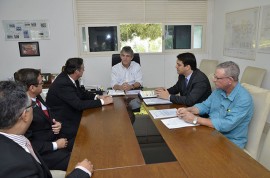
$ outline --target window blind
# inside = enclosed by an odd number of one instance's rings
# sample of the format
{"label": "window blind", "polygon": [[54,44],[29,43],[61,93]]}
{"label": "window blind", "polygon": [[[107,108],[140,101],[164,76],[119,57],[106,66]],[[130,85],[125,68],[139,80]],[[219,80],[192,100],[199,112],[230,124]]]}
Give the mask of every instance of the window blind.
{"label": "window blind", "polygon": [[78,25],[90,24],[127,23],[195,23],[203,23],[207,22],[207,0],[191,0],[187,1],[177,0],[75,0],[75,7]]}

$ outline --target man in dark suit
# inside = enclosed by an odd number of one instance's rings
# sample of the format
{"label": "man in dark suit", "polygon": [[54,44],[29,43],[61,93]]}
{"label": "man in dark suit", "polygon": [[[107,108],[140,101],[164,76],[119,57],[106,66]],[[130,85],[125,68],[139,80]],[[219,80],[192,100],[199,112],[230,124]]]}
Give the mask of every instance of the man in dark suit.
{"label": "man in dark suit", "polygon": [[[179,75],[177,83],[172,87],[168,89],[162,88],[158,88],[155,90],[158,97],[164,99],[170,100],[172,102],[176,104],[182,104],[188,106],[192,106],[197,103],[199,103],[203,101],[208,98],[208,97],[211,93],[211,88],[210,83],[207,76],[197,68],[196,59],[193,53],[182,53],[177,56],[176,66],[177,72]],[[180,93],[180,96],[175,95]]]}
{"label": "man in dark suit", "polygon": [[74,138],[67,140],[64,136],[59,134],[61,127],[61,123],[55,120],[53,116],[53,113],[49,112],[49,109],[44,101],[40,95],[42,91],[42,77],[40,71],[35,69],[27,68],[22,69],[14,73],[14,77],[16,81],[22,83],[27,89],[28,94],[32,100],[32,102],[37,103],[35,108],[33,108],[33,120],[30,126],[25,135],[31,142],[33,146],[37,151],[43,159],[49,169],[56,170],[66,170],[67,168],[74,141]]}
{"label": "man in dark suit", "polygon": [[78,84],[78,79],[83,76],[84,68],[83,59],[79,58],[71,58],[66,61],[63,73],[59,74],[50,87],[47,96],[46,101],[52,112],[56,114],[56,118],[58,118],[62,123],[62,127],[61,132],[69,138],[76,136],[76,135],[82,115],[83,110],[88,108],[101,107],[102,105],[106,105],[112,103],[113,101],[112,97],[107,95],[100,96],[89,93],[81,88]]}
{"label": "man in dark suit", "polygon": [[[22,178],[26,177],[33,178],[39,177],[40,178],[51,178],[52,176],[48,168],[42,159],[39,155],[32,147],[29,141],[24,135],[31,123],[33,118],[33,105],[30,99],[25,91],[25,88],[21,85],[12,81],[0,81],[0,142],[1,143],[0,150],[0,165],[1,169],[0,173],[0,177],[11,178]],[[78,163],[74,170],[66,177],[73,178],[77,177],[84,178],[89,178],[93,170],[93,166],[90,161],[86,159],[79,163]]]}

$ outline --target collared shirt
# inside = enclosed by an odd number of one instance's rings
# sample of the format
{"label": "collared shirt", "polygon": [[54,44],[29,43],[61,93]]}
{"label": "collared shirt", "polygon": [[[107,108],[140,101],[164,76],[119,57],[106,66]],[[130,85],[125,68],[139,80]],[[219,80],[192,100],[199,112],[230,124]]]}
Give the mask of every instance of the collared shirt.
{"label": "collared shirt", "polygon": [[[1,134],[12,140],[22,147],[24,150],[30,154],[30,152],[26,146],[27,141],[28,139],[23,135],[8,134],[3,132],[0,132],[0,134]],[[92,175],[90,171],[89,171],[85,168],[81,166],[76,166],[75,168],[81,169],[83,171],[89,174],[90,178],[91,176]]]}
{"label": "collared shirt", "polygon": [[115,84],[121,85],[126,82],[130,85],[131,85],[137,82],[141,84],[142,86],[142,75],[141,66],[137,63],[133,61],[131,61],[130,66],[127,68],[122,65],[122,62],[121,62],[117,64],[112,67],[111,81],[111,85],[112,89]]}
{"label": "collared shirt", "polygon": [[8,133],[0,132],[0,134],[1,134],[12,140],[22,147],[26,152],[30,153],[29,149],[26,147],[27,139],[24,135],[6,134]]}
{"label": "collared shirt", "polygon": [[199,110],[200,115],[208,114],[215,129],[220,132],[230,140],[241,148],[242,148],[246,145],[248,133],[248,126],[253,115],[253,110],[254,108],[252,98],[249,92],[245,89],[238,83],[228,97],[225,92],[220,89],[216,89],[208,98],[208,99],[201,103],[195,105]]}
{"label": "collared shirt", "polygon": [[185,77],[187,80],[187,85],[191,77],[193,72],[190,74],[186,77]]}
{"label": "collared shirt", "polygon": [[[57,150],[58,148],[57,143],[56,142],[52,142],[53,148],[53,150]],[[41,106],[42,111],[43,110],[47,110],[47,107],[45,105],[44,106],[42,102],[40,102]],[[31,98],[32,101],[36,102],[36,98]],[[38,107],[38,104],[37,105]]]}

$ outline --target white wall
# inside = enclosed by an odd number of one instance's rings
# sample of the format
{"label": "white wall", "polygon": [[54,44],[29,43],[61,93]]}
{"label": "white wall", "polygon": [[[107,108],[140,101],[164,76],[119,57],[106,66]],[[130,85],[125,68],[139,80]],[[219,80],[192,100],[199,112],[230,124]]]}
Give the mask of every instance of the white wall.
{"label": "white wall", "polygon": [[246,66],[252,66],[264,68],[268,70],[263,82],[262,87],[269,89],[270,89],[270,73],[269,69],[270,63],[270,54],[256,53],[256,59],[254,60],[248,60],[223,56],[223,47],[225,32],[225,14],[229,12],[245,9],[250,8],[266,5],[270,5],[270,1],[268,0],[225,0],[227,1],[221,0],[215,0],[215,2],[213,14],[213,41],[211,50],[212,52],[212,57],[223,61],[230,60],[234,61],[239,64],[239,65],[241,69],[241,75],[244,70]]}
{"label": "white wall", "polygon": [[[78,56],[77,40],[76,35],[76,30],[73,14],[73,0],[23,0],[0,0],[0,20],[31,20],[48,19],[50,26],[50,40],[39,40],[40,53],[40,57],[20,57],[18,45],[18,41],[5,41],[3,27],[0,28],[0,52],[1,56],[0,59],[1,63],[0,70],[0,80],[5,80],[11,77],[16,70],[24,67],[39,68],[43,70],[41,72],[58,73],[68,58]],[[177,74],[175,68],[175,64],[177,53],[173,53],[171,54],[140,54],[144,80],[144,86],[151,87],[163,86],[168,87],[173,85],[177,79]],[[86,69],[84,74],[83,79],[85,85],[100,85],[106,88],[110,85],[111,63],[111,55],[106,56],[102,56],[84,57],[84,61]],[[204,54],[195,54],[199,65],[201,58],[208,58],[207,52]]]}
{"label": "white wall", "polygon": [[[77,42],[74,29],[74,25],[72,9],[72,0],[56,0],[58,1],[48,0],[0,0],[0,19],[1,23],[0,30],[0,63],[1,61],[0,70],[0,80],[4,80],[12,76],[15,71],[23,67],[40,68],[44,72],[59,73],[67,58],[77,56]],[[50,40],[39,40],[40,53],[40,57],[20,57],[18,43],[18,41],[5,41],[2,20],[40,20],[43,19],[49,20],[50,30]]]}

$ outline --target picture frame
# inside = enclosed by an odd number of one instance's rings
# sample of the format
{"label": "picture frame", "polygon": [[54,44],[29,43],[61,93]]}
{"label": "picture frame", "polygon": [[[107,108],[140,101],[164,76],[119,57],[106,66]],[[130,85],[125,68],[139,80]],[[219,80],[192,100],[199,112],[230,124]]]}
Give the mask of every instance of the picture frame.
{"label": "picture frame", "polygon": [[18,43],[19,45],[20,56],[22,57],[25,57],[40,56],[39,45],[39,43],[37,42],[20,42]]}

